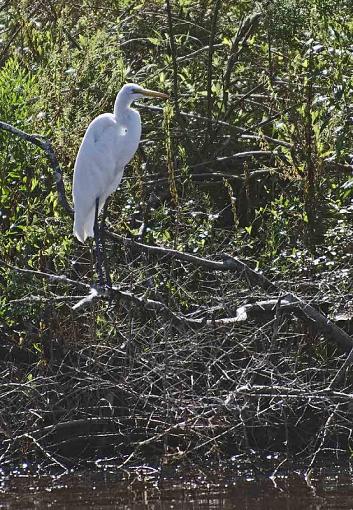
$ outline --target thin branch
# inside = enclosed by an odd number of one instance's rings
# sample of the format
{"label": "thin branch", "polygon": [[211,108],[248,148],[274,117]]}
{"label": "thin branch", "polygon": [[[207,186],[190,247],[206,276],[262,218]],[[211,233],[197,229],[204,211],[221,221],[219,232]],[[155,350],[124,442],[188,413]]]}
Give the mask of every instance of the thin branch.
{"label": "thin branch", "polygon": [[[276,175],[279,179],[283,178],[285,180],[287,176],[282,176],[277,170],[276,168],[263,168],[250,172],[248,176],[246,176],[244,174],[238,175],[221,172],[208,172],[194,173],[190,174],[189,178],[193,181],[212,182],[221,182],[225,179],[232,180],[242,183],[251,180],[260,178],[263,176]],[[159,178],[153,178],[143,183],[147,186],[153,185],[154,186],[165,183],[168,183],[168,178],[164,177]],[[176,174],[176,179],[180,180],[184,180],[186,177],[179,174]]]}
{"label": "thin branch", "polygon": [[[231,124],[227,122],[215,119],[202,116],[192,113],[180,111],[180,116],[215,124],[221,126],[223,126],[242,134],[238,137],[241,139],[245,139],[250,138],[258,140],[265,140],[271,143],[285,147],[291,149],[293,146],[289,143],[263,134],[259,135],[247,129]],[[140,103],[135,103],[139,108],[160,113],[163,113],[163,108],[156,106],[147,105]]]}
{"label": "thin branch", "polygon": [[[209,51],[210,47],[209,45],[206,45],[186,55],[177,58],[177,63],[183,62],[187,60],[189,60],[204,52]],[[218,49],[224,49],[225,47],[226,46],[222,43],[218,44],[214,44],[213,46],[213,50]]]}
{"label": "thin branch", "polygon": [[[212,116],[213,105],[212,90],[213,59],[214,45],[218,16],[221,4],[221,0],[216,0],[214,5],[214,9],[212,14],[211,27],[209,42],[208,56],[207,77],[207,84],[206,88],[207,92],[207,110],[208,118]],[[210,132],[210,138],[213,136]],[[209,127],[212,128],[212,123]]]}
{"label": "thin branch", "polygon": [[345,376],[349,367],[353,364],[353,348],[352,348],[344,362],[332,380],[329,387],[331,389],[333,388],[344,379]]}
{"label": "thin branch", "polygon": [[252,285],[258,285],[268,292],[277,292],[282,290],[263,275],[253,270],[243,262],[226,254],[221,254],[222,261],[217,261],[204,258],[194,255],[167,248],[143,244],[111,232],[107,232],[107,236],[111,239],[121,242],[164,258],[173,258],[190,262],[198,266],[213,270],[228,271],[234,271],[247,278],[247,281]]}
{"label": "thin branch", "polygon": [[21,437],[28,439],[34,443],[35,445],[44,455],[46,457],[52,462],[56,465],[58,465],[62,470],[63,468],[63,473],[68,473],[69,469],[52,455],[52,454],[49,453],[47,449],[42,446],[38,440],[34,438],[31,434],[27,433],[26,433]]}
{"label": "thin branch", "polygon": [[4,261],[0,259],[0,266],[2,266],[15,271],[22,274],[27,274],[29,275],[47,279],[52,281],[65,283],[86,289],[90,289],[91,287],[90,285],[77,280],[73,280],[63,275],[58,275],[35,270],[20,268],[16,266],[9,264]]}
{"label": "thin branch", "polygon": [[296,388],[278,385],[269,386],[263,385],[244,385],[246,386],[241,386],[230,392],[225,399],[225,405],[229,405],[233,402],[236,402],[241,395],[263,397],[277,396],[280,398],[286,398],[290,397],[297,398],[315,398],[320,399],[349,401],[353,400],[353,395],[348,393],[330,390],[329,388],[318,390],[312,390],[309,395],[307,387],[301,388]]}
{"label": "thin branch", "polygon": [[241,27],[239,27],[238,32],[233,41],[229,57],[224,74],[223,84],[224,94],[224,106],[226,110],[228,103],[228,97],[230,85],[230,79],[235,65],[239,57],[245,46],[246,42],[256,27],[260,19],[261,13],[255,12],[247,17]]}
{"label": "thin branch", "polygon": [[248,98],[254,95],[255,92],[260,89],[263,88],[263,84],[261,83],[251,89],[246,93],[242,95],[230,106],[226,112],[223,117],[223,120],[226,121],[229,117],[236,107]]}
{"label": "thin branch", "polygon": [[168,22],[169,38],[171,53],[173,69],[173,89],[175,112],[178,119],[180,114],[179,103],[179,96],[178,75],[178,71],[177,52],[175,42],[173,26],[172,10],[171,9],[170,0],[166,0],[166,6]]}
{"label": "thin branch", "polygon": [[247,151],[239,153],[234,154],[229,156],[221,157],[201,162],[190,166],[190,168],[197,168],[213,164],[217,164],[226,162],[232,160],[239,159],[239,160],[251,158],[268,157],[272,157],[277,154],[273,151],[263,151]]}

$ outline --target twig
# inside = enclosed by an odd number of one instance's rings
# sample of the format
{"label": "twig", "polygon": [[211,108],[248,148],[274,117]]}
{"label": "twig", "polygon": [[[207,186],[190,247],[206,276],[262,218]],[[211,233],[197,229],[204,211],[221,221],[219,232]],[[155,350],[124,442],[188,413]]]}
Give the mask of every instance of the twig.
{"label": "twig", "polygon": [[309,398],[322,400],[323,399],[332,400],[353,401],[353,394],[330,390],[328,387],[321,390],[311,390],[309,394],[307,387],[299,388],[295,388],[287,386],[277,385],[270,386],[262,385],[243,385],[245,386],[240,386],[228,394],[225,400],[225,405],[229,405],[233,402],[236,402],[239,396],[243,395],[263,397],[277,396],[281,398],[293,397],[294,398]]}
{"label": "twig", "polygon": [[242,95],[230,106],[224,115],[223,120],[226,121],[229,117],[236,107],[249,97],[253,95],[256,91],[263,87],[263,86],[262,82],[251,89],[246,93]]}
{"label": "twig", "polygon": [[58,275],[35,270],[20,268],[16,266],[9,264],[4,261],[0,259],[0,266],[2,266],[20,273],[34,276],[47,279],[58,282],[61,282],[87,289],[89,289],[92,287],[90,285],[76,280],[73,280],[63,275]]}
{"label": "twig", "polygon": [[[251,180],[259,178],[263,176],[276,175],[280,179],[286,179],[286,176],[282,176],[277,170],[276,168],[263,168],[249,172],[249,174],[247,177],[243,174],[239,175],[229,174],[231,173],[213,172],[208,172],[194,173],[190,174],[190,179],[194,181],[202,180],[202,182],[208,182],[211,180],[219,181],[223,182],[223,179],[234,180],[243,183],[247,180]],[[154,186],[168,182],[168,178],[162,177],[164,178],[153,178],[143,183],[147,186],[152,185]],[[185,179],[185,177],[179,174],[176,174],[176,179]]]}
{"label": "twig", "polygon": [[310,475],[316,459],[320,452],[323,446],[328,433],[329,428],[332,422],[336,415],[336,414],[339,404],[337,404],[333,412],[331,412],[325,423],[321,432],[322,437],[321,438],[319,445],[313,455],[305,474],[305,479],[310,479]]}
{"label": "twig", "polygon": [[330,390],[334,387],[339,383],[340,383],[345,376],[348,368],[353,364],[353,348],[352,348],[341,367],[332,380],[329,386]]}
{"label": "twig", "polygon": [[55,296],[47,297],[36,295],[32,295],[21,298],[12,300],[10,300],[6,303],[10,305],[17,304],[18,304],[26,302],[30,303],[35,302],[39,302],[43,303],[48,302],[57,302],[74,301],[85,298],[86,296],[79,295],[61,296]]}
{"label": "twig", "polygon": [[323,162],[325,167],[329,169],[338,170],[341,172],[350,174],[351,175],[353,171],[353,165],[351,164],[344,164],[337,162],[332,161],[329,159],[325,159]]}
{"label": "twig", "polygon": [[22,435],[22,438],[26,438],[32,441],[35,445],[49,460],[63,469],[64,473],[68,473],[68,468],[63,464],[59,461],[42,446],[37,439],[34,438],[33,435],[29,434],[30,433],[26,433]]}

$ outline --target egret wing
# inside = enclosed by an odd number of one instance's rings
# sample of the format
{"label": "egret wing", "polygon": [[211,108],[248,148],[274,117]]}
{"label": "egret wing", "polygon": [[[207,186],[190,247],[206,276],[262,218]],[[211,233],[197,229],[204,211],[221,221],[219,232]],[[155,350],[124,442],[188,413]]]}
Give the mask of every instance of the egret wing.
{"label": "egret wing", "polygon": [[117,124],[113,114],[104,114],[97,117],[89,126],[82,141],[75,164],[73,182],[73,197],[75,213],[74,226],[74,234],[83,243],[88,236],[93,236],[96,202],[99,198],[99,210],[101,210],[107,198],[119,185],[123,172],[123,167],[119,166],[119,134]]}

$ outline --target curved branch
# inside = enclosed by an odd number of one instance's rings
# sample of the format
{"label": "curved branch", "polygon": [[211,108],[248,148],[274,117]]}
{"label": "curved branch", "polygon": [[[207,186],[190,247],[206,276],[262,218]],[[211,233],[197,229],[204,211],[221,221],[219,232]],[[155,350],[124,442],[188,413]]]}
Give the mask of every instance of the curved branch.
{"label": "curved branch", "polygon": [[0,129],[7,131],[27,142],[34,144],[45,152],[51,167],[54,173],[54,178],[59,199],[63,207],[69,214],[73,215],[73,209],[70,205],[67,199],[66,194],[62,171],[54,151],[50,142],[39,134],[29,134],[7,123],[0,121]]}

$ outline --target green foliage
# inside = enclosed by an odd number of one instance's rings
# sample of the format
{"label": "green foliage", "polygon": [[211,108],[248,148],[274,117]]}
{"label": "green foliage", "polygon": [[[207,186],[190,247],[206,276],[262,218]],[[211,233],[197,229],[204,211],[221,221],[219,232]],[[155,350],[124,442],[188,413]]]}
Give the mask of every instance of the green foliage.
{"label": "green foliage", "polygon": [[[104,111],[111,111],[116,92],[125,81],[136,81],[149,87],[178,93],[163,115],[143,110],[144,157],[138,156],[126,170],[121,189],[111,201],[109,220],[112,229],[124,235],[136,235],[146,215],[149,224],[146,241],[206,255],[223,250],[243,256],[252,256],[258,265],[279,272],[297,272],[320,257],[328,238],[330,247],[348,237],[352,192],[341,188],[344,177],[334,163],[349,164],[353,141],[351,129],[353,76],[351,59],[352,5],[350,1],[312,0],[222,2],[218,16],[213,53],[208,49],[214,3],[188,0],[173,2],[176,55],[171,54],[171,36],[162,2],[102,1],[100,6],[84,1],[79,4],[63,1],[52,3],[49,8],[22,0],[16,5],[10,4],[0,12],[0,22],[9,27],[4,36],[0,75],[0,118],[28,132],[37,132],[51,139],[64,173],[69,192],[74,161],[83,133],[92,118]],[[92,259],[89,248],[76,244],[71,235],[72,222],[59,207],[50,168],[42,152],[9,134],[0,131],[0,209],[3,231],[0,243],[2,258],[14,265],[59,273],[92,281]],[[272,162],[250,159],[243,163],[236,160],[196,167],[198,163],[244,151],[261,149],[277,151]],[[14,299],[32,291],[33,281],[20,279],[9,270],[5,276],[4,296]],[[129,272],[122,251],[114,249],[109,253],[114,281],[129,281]],[[178,110],[212,117],[228,124],[216,125],[198,118],[178,118]],[[95,316],[95,334],[104,335],[108,327],[99,310]],[[34,309],[24,304],[10,313],[30,317]],[[170,290],[186,306],[186,298],[172,284]],[[266,136],[287,142],[291,147],[277,145],[260,136]],[[223,175],[215,181],[206,177],[209,170]],[[149,207],[149,199],[152,192],[157,194],[157,200]],[[243,139],[233,126],[245,129]],[[165,280],[154,275],[156,286]],[[211,94],[209,98],[208,79],[211,75]],[[264,171],[257,177],[252,177],[253,171]],[[254,26],[249,22],[260,14]],[[239,174],[243,180],[233,180]]]}
{"label": "green foliage", "polygon": [[[107,222],[111,233],[218,261],[227,261],[227,254],[238,257],[285,289],[306,293],[309,301],[333,304],[328,312],[337,312],[343,296],[351,295],[353,244],[353,185],[349,181],[352,169],[353,68],[352,61],[352,0],[243,0],[235,1],[177,0],[171,3],[171,20],[162,0],[137,1],[125,0],[34,2],[5,2],[0,11],[0,120],[50,139],[62,169],[69,200],[75,158],[85,130],[93,117],[112,109],[116,93],[127,80],[170,93],[170,102],[162,109],[140,108],[143,128],[141,149],[125,170],[121,186],[110,201]],[[2,360],[4,410],[0,438],[5,438],[5,466],[12,451],[44,453],[50,462],[65,462],[77,446],[81,456],[84,437],[100,438],[94,442],[94,456],[104,444],[104,453],[125,467],[143,463],[143,450],[163,452],[163,465],[175,449],[183,458],[210,448],[218,457],[223,440],[237,454],[265,445],[267,452],[279,445],[289,453],[296,431],[311,430],[298,441],[300,452],[313,452],[311,466],[320,451],[334,443],[342,452],[339,436],[349,435],[345,402],[338,404],[327,391],[343,363],[339,354],[297,313],[260,314],[256,321],[238,322],[239,307],[270,296],[239,273],[214,270],[205,261],[199,266],[181,257],[159,256],[130,242],[105,240],[112,281],[122,293],[120,298],[94,300],[94,286],[97,279],[92,242],[80,243],[72,236],[72,217],[64,212],[58,200],[53,173],[43,151],[0,128],[0,351],[7,356]],[[287,395],[257,393],[231,394],[240,385],[245,388],[269,384],[292,389]],[[203,415],[206,423],[199,435],[196,430]],[[347,391],[350,376],[347,370],[343,383]],[[186,321],[199,320],[199,324],[188,328]],[[281,423],[284,436],[275,441]],[[119,417],[119,437],[113,433]],[[92,427],[82,434],[82,424]],[[92,302],[85,299],[91,289]]]}

